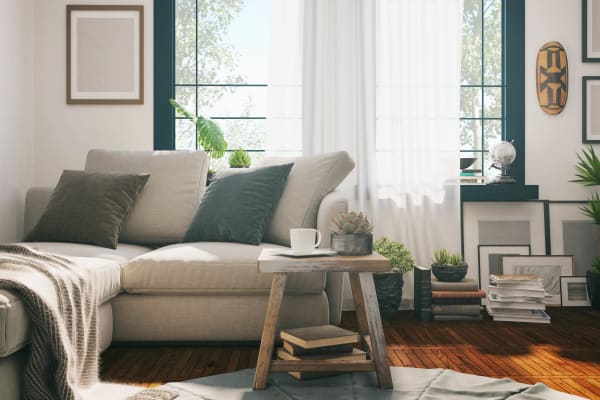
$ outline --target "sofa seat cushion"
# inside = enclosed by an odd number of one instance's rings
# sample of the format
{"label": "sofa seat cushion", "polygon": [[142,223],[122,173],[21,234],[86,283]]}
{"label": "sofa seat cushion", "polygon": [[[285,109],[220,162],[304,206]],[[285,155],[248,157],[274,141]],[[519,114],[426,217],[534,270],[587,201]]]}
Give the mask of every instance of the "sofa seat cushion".
{"label": "sofa seat cushion", "polygon": [[116,249],[110,249],[88,244],[84,244],[60,242],[29,242],[27,245],[40,250],[67,256],[78,257],[90,257],[108,259],[116,262],[121,266],[125,264],[130,260],[153,249],[148,247],[123,243],[119,243]]}
{"label": "sofa seat cushion", "polygon": [[[211,242],[193,242],[167,246],[142,255],[132,260],[124,266],[122,274],[123,289],[128,293],[163,294],[183,295],[188,294],[213,295],[245,295],[268,294],[271,286],[271,274],[257,272],[257,260],[262,248],[285,248],[271,244],[262,244],[258,246],[235,243]],[[321,293],[325,286],[325,274],[311,272],[289,274],[285,293]]]}
{"label": "sofa seat cushion", "polygon": [[[4,357],[13,353],[26,345],[29,339],[29,318],[26,312],[25,306],[16,292],[0,289],[0,357]],[[104,258],[78,257],[72,257],[79,263],[83,265],[92,272],[92,279],[98,290],[98,299],[100,305],[118,295],[120,291],[120,275],[121,267],[118,262]]]}

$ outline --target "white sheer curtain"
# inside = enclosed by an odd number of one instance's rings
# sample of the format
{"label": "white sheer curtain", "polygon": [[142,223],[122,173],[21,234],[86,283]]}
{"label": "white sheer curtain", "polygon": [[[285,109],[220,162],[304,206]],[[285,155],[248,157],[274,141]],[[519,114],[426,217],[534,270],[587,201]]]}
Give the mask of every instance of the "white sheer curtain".
{"label": "white sheer curtain", "polygon": [[[269,75],[277,77],[276,88],[291,87],[300,79],[300,104],[283,101],[273,92],[268,118],[301,114],[301,147],[305,155],[346,149],[356,161],[357,167],[344,186],[352,200],[351,208],[367,212],[374,222],[376,236],[385,235],[406,244],[421,264],[429,264],[434,248],[445,247],[454,251],[460,250],[459,163],[459,119],[462,0],[274,0],[274,38]],[[283,129],[269,132],[269,138],[278,134],[278,142],[298,143],[298,126],[292,134]],[[295,111],[281,111],[290,105]],[[284,80],[280,71],[287,71]]]}

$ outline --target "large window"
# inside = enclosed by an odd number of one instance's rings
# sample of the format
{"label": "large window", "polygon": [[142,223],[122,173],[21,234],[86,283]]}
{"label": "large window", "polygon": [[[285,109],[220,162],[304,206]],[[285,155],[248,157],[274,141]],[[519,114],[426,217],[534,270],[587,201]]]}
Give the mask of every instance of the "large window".
{"label": "large window", "polygon": [[503,138],[504,126],[503,100],[504,84],[503,73],[502,0],[465,0],[464,5],[461,100],[461,128],[460,137],[462,157],[472,157],[477,159],[474,164],[462,175],[473,176],[489,175],[488,151]]}
{"label": "large window", "polygon": [[[215,120],[223,129],[230,151],[241,148],[249,151],[255,160],[261,157],[265,147],[266,127],[266,103],[270,9],[270,0],[175,0],[175,55],[174,82],[175,98],[189,111]],[[197,149],[197,130],[191,122],[177,115],[175,119],[175,149]],[[226,165],[226,158],[211,161],[211,168],[219,168]]]}

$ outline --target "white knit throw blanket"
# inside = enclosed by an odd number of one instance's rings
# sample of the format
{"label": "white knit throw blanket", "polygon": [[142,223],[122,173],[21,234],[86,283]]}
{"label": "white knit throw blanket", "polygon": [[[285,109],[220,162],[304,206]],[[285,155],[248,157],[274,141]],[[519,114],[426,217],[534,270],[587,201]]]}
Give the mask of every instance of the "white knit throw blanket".
{"label": "white knit throw blanket", "polygon": [[78,389],[98,382],[98,370],[97,327],[97,305],[98,293],[89,276],[89,270],[81,267],[73,260],[32,249],[26,245],[14,244],[0,245],[0,288],[16,291],[24,303],[31,321],[31,336],[30,357],[27,364],[24,377],[22,398],[26,400],[79,400]]}

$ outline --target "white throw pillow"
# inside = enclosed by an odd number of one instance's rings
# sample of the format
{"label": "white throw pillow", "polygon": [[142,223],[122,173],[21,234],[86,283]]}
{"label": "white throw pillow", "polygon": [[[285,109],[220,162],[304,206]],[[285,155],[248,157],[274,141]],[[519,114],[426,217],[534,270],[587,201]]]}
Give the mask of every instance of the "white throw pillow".
{"label": "white throw pillow", "polygon": [[197,210],[205,188],[208,165],[208,155],[201,151],[133,151],[89,150],[84,171],[88,172],[121,173],[149,173],[150,176],[121,232],[119,241],[129,243],[161,245],[179,242],[185,233]]}
{"label": "white throw pillow", "polygon": [[318,208],[324,196],[334,190],[346,177],[352,170],[355,164],[347,152],[341,151],[314,156],[308,156],[293,158],[267,158],[260,164],[262,166],[283,164],[293,162],[293,167],[288,177],[287,183],[264,237],[263,241],[288,246],[290,245],[289,230],[293,228],[316,228]]}

